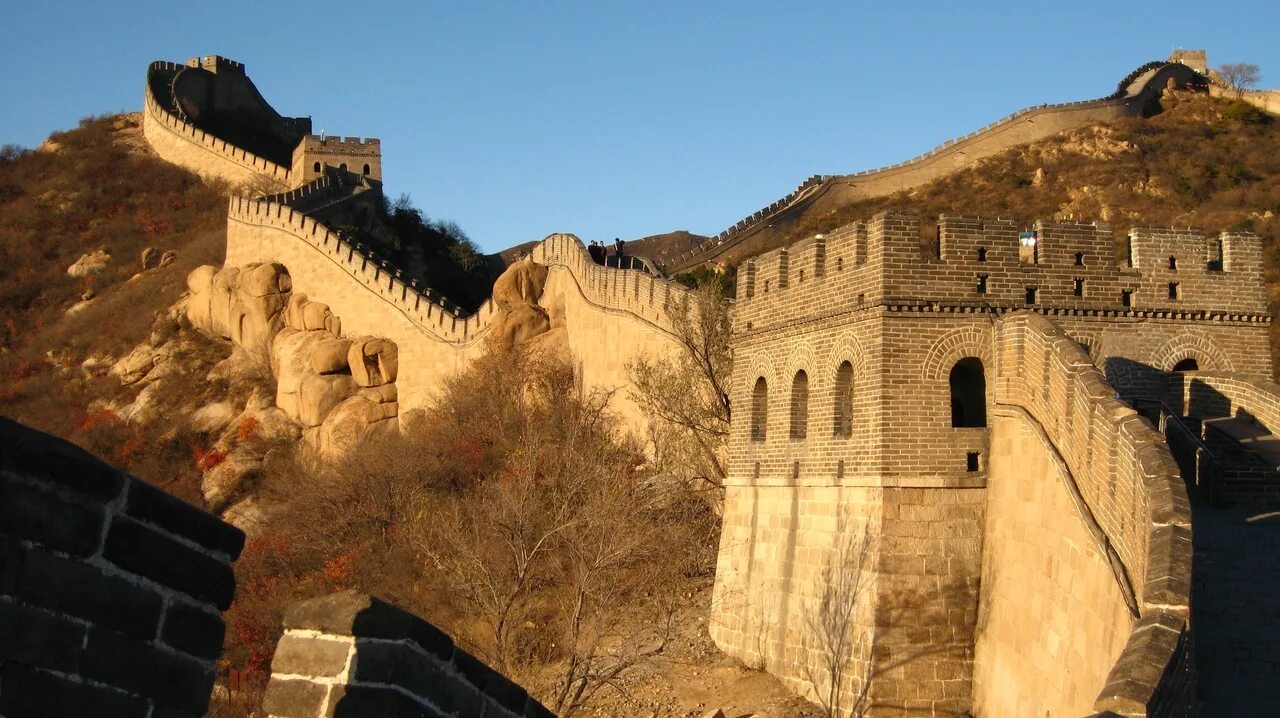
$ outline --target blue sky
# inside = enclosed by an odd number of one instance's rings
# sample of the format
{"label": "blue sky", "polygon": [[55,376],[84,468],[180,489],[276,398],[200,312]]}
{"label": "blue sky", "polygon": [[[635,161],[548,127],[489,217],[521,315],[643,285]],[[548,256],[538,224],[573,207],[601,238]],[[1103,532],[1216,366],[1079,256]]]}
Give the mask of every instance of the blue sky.
{"label": "blue sky", "polygon": [[0,142],[36,146],[52,130],[73,126],[81,115],[140,109],[145,66],[150,61],[217,53],[242,61],[266,98],[285,115],[309,115],[327,134],[381,137],[387,192],[408,194],[430,216],[455,220],[487,251],[567,230],[587,239],[631,238],[676,229],[712,234],[785,194],[811,173],[847,173],[900,161],[1027,105],[1107,95],[1128,71],[1177,47],[1206,48],[1211,64],[1245,61],[1261,65],[1264,87],[1280,86],[1280,3],[1071,3],[1070,7],[1029,2],[867,3],[796,3],[733,2],[273,3],[6,3],[0,30]]}

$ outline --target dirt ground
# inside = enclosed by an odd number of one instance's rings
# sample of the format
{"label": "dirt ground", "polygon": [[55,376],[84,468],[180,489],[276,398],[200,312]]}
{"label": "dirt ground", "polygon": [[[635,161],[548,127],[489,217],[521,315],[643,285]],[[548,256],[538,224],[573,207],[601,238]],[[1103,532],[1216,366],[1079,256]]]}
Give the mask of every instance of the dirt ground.
{"label": "dirt ground", "polygon": [[627,675],[615,689],[605,688],[592,704],[576,715],[605,718],[632,716],[639,718],[700,718],[720,708],[726,718],[816,718],[823,715],[819,707],[796,696],[774,677],[762,671],[749,669],[737,660],[722,653],[714,644],[706,630],[711,598],[710,585],[701,588],[689,603],[689,620],[681,623],[688,627],[673,640],[661,657]]}

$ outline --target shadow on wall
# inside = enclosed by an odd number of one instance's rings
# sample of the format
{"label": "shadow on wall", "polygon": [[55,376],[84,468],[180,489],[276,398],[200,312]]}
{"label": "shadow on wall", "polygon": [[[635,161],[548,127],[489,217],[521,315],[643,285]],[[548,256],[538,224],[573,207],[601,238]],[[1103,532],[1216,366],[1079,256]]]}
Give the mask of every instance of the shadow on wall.
{"label": "shadow on wall", "polygon": [[488,718],[555,718],[522,688],[456,646],[448,636],[424,620],[370,596],[348,591],[296,603],[285,613],[285,633],[277,647],[263,707],[268,714],[296,718],[364,718],[368,716],[484,716]]}
{"label": "shadow on wall", "polygon": [[0,417],[0,716],[118,716],[201,715],[206,711],[225,630],[221,614],[231,603],[235,585],[231,566],[244,544],[243,532],[153,487],[125,475],[73,445]]}

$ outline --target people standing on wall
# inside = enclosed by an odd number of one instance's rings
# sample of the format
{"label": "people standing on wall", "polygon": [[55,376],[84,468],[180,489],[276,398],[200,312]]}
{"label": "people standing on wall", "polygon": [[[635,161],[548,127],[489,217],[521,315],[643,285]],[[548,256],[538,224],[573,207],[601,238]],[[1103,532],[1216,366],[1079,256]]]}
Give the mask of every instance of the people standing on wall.
{"label": "people standing on wall", "polygon": [[589,253],[594,263],[602,265],[604,264],[604,248],[602,244],[597,241],[592,240],[588,248]]}
{"label": "people standing on wall", "polygon": [[623,253],[625,242],[619,238],[615,238],[615,256],[620,259],[623,255]]}

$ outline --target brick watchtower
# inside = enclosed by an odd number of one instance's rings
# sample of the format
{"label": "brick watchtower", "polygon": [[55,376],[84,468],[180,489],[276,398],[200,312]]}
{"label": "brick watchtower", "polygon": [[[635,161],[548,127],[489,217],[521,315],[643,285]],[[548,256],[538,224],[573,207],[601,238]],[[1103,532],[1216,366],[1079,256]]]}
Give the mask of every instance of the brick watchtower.
{"label": "brick watchtower", "polygon": [[325,137],[317,135],[306,135],[294,150],[291,175],[294,179],[295,184],[304,184],[323,176],[325,166],[347,171],[357,175],[380,181],[382,177],[380,140],[373,138],[362,139],[357,137]]}
{"label": "brick watchtower", "polygon": [[[1248,233],[1207,237],[1190,230],[1135,229],[1128,237],[1128,259],[1118,264],[1111,227],[1100,223],[1039,222],[1028,232],[1008,220],[946,216],[925,224],[905,215],[882,214],[747,261],[740,271],[733,321],[734,415],[711,635],[725,652],[764,666],[804,694],[818,689],[813,674],[823,622],[813,614],[831,603],[833,579],[848,592],[847,630],[851,637],[842,677],[855,696],[870,679],[869,701],[900,706],[908,698],[927,715],[956,715],[971,709],[980,583],[984,574],[984,529],[996,361],[995,328],[1005,314],[1028,309],[1049,318],[1082,345],[1122,393],[1140,395],[1153,375],[1190,366],[1271,374],[1260,240]],[[839,582],[860,571],[866,574],[854,590]],[[1052,376],[1034,379],[1048,392]]]}

